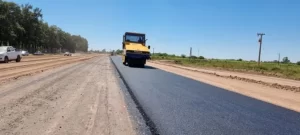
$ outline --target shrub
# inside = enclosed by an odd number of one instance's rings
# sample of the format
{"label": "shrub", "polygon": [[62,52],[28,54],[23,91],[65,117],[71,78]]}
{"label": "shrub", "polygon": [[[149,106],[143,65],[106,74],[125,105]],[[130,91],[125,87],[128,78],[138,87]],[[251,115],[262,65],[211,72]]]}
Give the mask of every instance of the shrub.
{"label": "shrub", "polygon": [[282,70],[281,69],[277,67],[274,67],[270,70],[278,72],[278,71]]}
{"label": "shrub", "polygon": [[177,60],[173,61],[176,63],[174,64],[180,64],[181,66],[182,62],[183,61]]}
{"label": "shrub", "polygon": [[194,59],[198,58],[196,56],[191,56],[190,58]]}
{"label": "shrub", "polygon": [[204,56],[199,56],[199,59],[205,59]]}
{"label": "shrub", "polygon": [[257,65],[256,70],[268,70],[266,67],[262,66],[258,66]]}

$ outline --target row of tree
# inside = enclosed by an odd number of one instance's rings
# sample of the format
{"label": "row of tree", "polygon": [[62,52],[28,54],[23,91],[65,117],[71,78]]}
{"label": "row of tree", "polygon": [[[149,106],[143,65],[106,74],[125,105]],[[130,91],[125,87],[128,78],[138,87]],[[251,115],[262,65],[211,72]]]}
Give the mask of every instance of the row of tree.
{"label": "row of tree", "polygon": [[42,20],[43,15],[41,8],[35,8],[29,4],[21,5],[21,6],[13,2],[9,2],[0,0],[0,46],[5,45],[9,45],[13,46],[18,49],[22,49],[27,50],[30,52],[41,51],[52,53],[63,51],[63,50],[72,52],[79,51],[86,52],[88,49],[88,41],[84,38],[79,35],[72,35],[69,33],[64,31],[60,28],[54,25],[50,25]]}

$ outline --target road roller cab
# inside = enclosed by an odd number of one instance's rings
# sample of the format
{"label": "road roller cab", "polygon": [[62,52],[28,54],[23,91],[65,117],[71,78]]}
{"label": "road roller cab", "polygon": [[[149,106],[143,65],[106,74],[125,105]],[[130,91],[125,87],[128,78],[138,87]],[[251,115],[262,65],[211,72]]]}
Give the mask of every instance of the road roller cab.
{"label": "road roller cab", "polygon": [[141,33],[126,32],[123,36],[123,40],[122,44],[123,50],[122,60],[124,65],[135,66],[144,67],[145,64],[147,59],[150,59],[150,46],[146,46],[146,39],[147,41],[145,34]]}

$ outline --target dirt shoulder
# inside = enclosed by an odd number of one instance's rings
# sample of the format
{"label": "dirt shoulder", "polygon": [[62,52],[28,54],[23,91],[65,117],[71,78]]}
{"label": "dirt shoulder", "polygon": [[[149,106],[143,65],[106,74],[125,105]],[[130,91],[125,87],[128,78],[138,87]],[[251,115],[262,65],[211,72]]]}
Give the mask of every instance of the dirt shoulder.
{"label": "dirt shoulder", "polygon": [[171,64],[167,62],[159,61],[150,61],[153,63],[161,64],[170,66],[187,70],[198,72],[215,75],[216,76],[226,78],[241,80],[247,82],[256,83],[260,84],[274,88],[288,90],[296,92],[300,92],[300,81],[288,79],[272,77],[269,76],[259,75],[248,73],[243,73],[231,71],[218,70],[214,69],[206,69],[187,67],[183,66],[174,64]]}
{"label": "dirt shoulder", "polygon": [[[236,74],[224,71],[216,71],[206,70],[191,68],[170,64],[161,63],[155,62],[147,62],[147,65],[163,70],[183,76],[196,80],[209,84],[226,89],[227,90],[241,94],[247,96],[260,100],[280,106],[286,108],[296,111],[300,112],[300,93],[298,92],[288,90],[288,91],[277,88],[259,83],[247,82],[247,80],[239,79],[238,75],[241,73]],[[270,78],[264,77],[259,78],[259,76],[254,76],[253,74],[252,80],[256,79],[261,80],[270,80]],[[288,84],[287,81],[278,82],[281,79],[277,79],[278,83],[284,84]],[[290,83],[296,85],[300,84],[292,83],[293,79]],[[239,78],[246,77],[247,76],[243,76]],[[258,82],[263,82],[259,81],[255,80]],[[224,77],[227,75],[228,77]]]}
{"label": "dirt shoulder", "polygon": [[78,63],[74,63],[43,72],[34,76],[25,77],[17,80],[8,82],[4,85],[0,85],[0,134],[17,134],[40,135],[52,134],[65,135],[70,134],[77,135],[122,134],[127,135],[131,135],[135,134],[134,128],[129,116],[122,92],[119,87],[117,79],[114,74],[114,68],[111,64],[108,56],[101,56]]}

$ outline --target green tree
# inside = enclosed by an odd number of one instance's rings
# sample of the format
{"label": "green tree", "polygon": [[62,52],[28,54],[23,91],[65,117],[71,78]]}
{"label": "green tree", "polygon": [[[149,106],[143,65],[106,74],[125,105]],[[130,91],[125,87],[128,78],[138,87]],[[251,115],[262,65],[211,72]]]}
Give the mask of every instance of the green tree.
{"label": "green tree", "polygon": [[295,64],[300,65],[300,61],[299,61]]}
{"label": "green tree", "polygon": [[121,50],[117,49],[116,52],[116,54],[122,54],[123,52],[123,50]]}
{"label": "green tree", "polygon": [[284,57],[282,61],[282,63],[290,63],[290,59],[289,61],[288,57]]}
{"label": "green tree", "polygon": [[71,52],[80,51],[86,52],[88,48],[88,41],[84,38],[79,35],[72,35],[64,31],[59,27],[54,25],[50,26],[45,22],[44,22],[42,18],[43,16],[41,8],[36,8],[29,4],[22,5],[20,6],[13,2],[9,2],[0,0],[0,45],[11,45],[19,49],[27,50],[32,53],[38,50],[43,51],[51,52],[52,53],[57,52],[60,50],[66,50]]}

